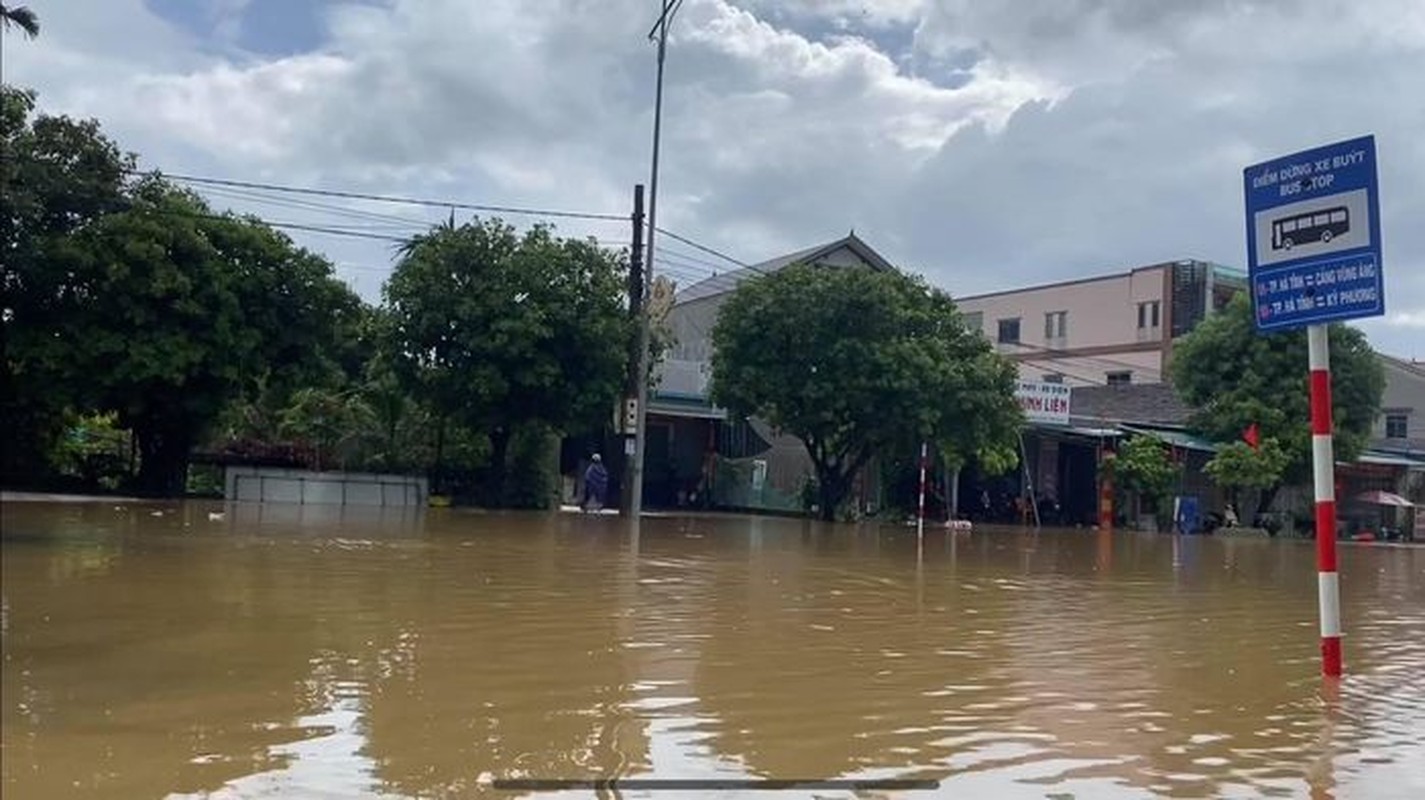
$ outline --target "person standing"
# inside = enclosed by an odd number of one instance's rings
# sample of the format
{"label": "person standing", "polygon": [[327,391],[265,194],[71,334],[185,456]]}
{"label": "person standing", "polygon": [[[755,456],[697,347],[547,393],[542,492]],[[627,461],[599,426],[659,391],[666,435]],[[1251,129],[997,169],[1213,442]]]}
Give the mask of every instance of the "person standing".
{"label": "person standing", "polygon": [[601,456],[597,453],[592,456],[591,463],[584,475],[584,494],[580,506],[583,511],[598,511],[603,507],[608,484],[608,473],[601,460]]}

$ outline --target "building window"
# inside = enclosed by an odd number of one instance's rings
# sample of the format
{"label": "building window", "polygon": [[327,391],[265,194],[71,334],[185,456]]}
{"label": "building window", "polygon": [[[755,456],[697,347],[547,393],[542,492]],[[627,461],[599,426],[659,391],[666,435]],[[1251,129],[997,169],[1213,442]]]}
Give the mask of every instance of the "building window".
{"label": "building window", "polygon": [[983,334],[983,312],[969,312],[964,314],[964,318],[966,327],[971,333]]}
{"label": "building window", "polygon": [[1061,373],[1053,372],[1051,373],[1046,373],[1042,375],[1042,383],[1061,384],[1064,382],[1064,375]]}
{"label": "building window", "polygon": [[998,336],[997,340],[999,343],[1016,344],[1020,343],[1020,318],[1000,319],[998,322]]}
{"label": "building window", "polygon": [[1067,335],[1067,311],[1057,311],[1045,313],[1045,340],[1050,341],[1063,340]]}
{"label": "building window", "polygon": [[1157,300],[1139,303],[1137,307],[1137,327],[1141,330],[1149,330],[1159,328],[1161,324],[1160,313],[1162,304]]}
{"label": "building window", "polygon": [[1408,418],[1406,414],[1402,413],[1390,413],[1385,416],[1385,437],[1389,439],[1404,439],[1408,438]]}
{"label": "building window", "polygon": [[1115,372],[1110,372],[1106,373],[1107,385],[1112,386],[1128,385],[1132,383],[1131,379],[1132,373],[1129,371],[1119,371]]}

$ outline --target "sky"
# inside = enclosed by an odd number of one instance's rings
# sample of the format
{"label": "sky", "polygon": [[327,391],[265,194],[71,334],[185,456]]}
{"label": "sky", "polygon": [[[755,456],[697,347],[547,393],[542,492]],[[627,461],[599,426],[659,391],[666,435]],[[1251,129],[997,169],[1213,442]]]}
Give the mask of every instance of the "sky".
{"label": "sky", "polygon": [[[710,0],[685,0],[674,22],[666,62],[658,225],[736,259],[755,262],[841,237],[851,230],[899,266],[961,296],[1193,258],[1245,268],[1242,169],[1253,163],[1333,141],[1374,133],[1379,155],[1387,316],[1357,323],[1381,352],[1425,359],[1425,4],[1416,0]],[[145,166],[179,174],[466,203],[628,215],[633,185],[650,181],[656,49],[647,39],[660,0],[26,0],[42,21],[39,40],[3,37],[4,79],[39,91],[42,110],[96,119]],[[451,210],[208,188],[212,204],[286,221],[400,238]],[[293,230],[293,239],[330,257],[357,292],[375,301],[392,262],[391,241]],[[655,268],[685,285],[733,264],[666,238]],[[554,222],[559,232],[619,245],[630,239],[628,222],[510,215],[511,223]]]}

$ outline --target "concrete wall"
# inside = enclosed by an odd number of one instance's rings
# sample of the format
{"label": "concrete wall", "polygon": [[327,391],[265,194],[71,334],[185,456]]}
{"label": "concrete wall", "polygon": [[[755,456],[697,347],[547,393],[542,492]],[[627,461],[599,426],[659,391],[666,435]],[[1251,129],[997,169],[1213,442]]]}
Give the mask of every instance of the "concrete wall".
{"label": "concrete wall", "polygon": [[[668,312],[667,320],[674,342],[668,357],[657,372],[660,378],[655,394],[662,392],[680,396],[696,396],[696,391],[706,395],[706,371],[712,359],[711,335],[721,307],[743,279],[758,276],[755,271],[742,270],[710,278],[704,282],[721,291],[712,295],[697,291],[697,298],[676,303]],[[868,263],[851,248],[844,246],[816,257],[817,266],[839,267],[864,266]]]}
{"label": "concrete wall", "polygon": [[[1152,266],[1121,274],[958,299],[957,306],[1004,354],[1025,362],[1020,375],[1025,380],[1039,380],[1044,373],[1061,372],[1069,384],[1102,385],[1108,372],[1132,371],[1134,384],[1162,382],[1162,361],[1169,337],[1170,267]],[[1000,320],[1017,318],[1020,322],[1020,345],[997,343]],[[1157,327],[1138,328],[1138,304],[1155,300],[1159,305]],[[1046,314],[1066,312],[1064,336],[1046,336]]]}
{"label": "concrete wall", "polygon": [[[1425,452],[1425,364],[1417,364],[1383,356],[1381,360],[1385,372],[1386,382],[1382,400],[1382,411],[1375,424],[1373,439],[1376,446],[1396,451]],[[1406,417],[1406,438],[1385,439],[1387,416],[1402,415]]]}
{"label": "concrete wall", "polygon": [[427,504],[428,488],[426,478],[372,473],[316,472],[302,470],[240,466],[225,467],[225,498],[233,501],[286,504],[394,507],[421,507]]}
{"label": "concrete wall", "polygon": [[1155,384],[1167,382],[1164,376],[1164,357],[1161,350],[1109,353],[1100,355],[1060,357],[1046,354],[1025,355],[1015,358],[1020,380],[1043,381],[1052,374],[1060,375],[1064,384],[1071,386],[1105,386],[1111,373],[1129,372],[1132,384]]}
{"label": "concrete wall", "polygon": [[[1146,337],[1162,340],[1162,330],[1141,335],[1137,323],[1137,303],[1160,300],[1160,328],[1166,324],[1167,300],[1167,267],[1157,266],[1122,274],[959,299],[956,303],[963,313],[982,313],[982,330],[992,341],[996,340],[999,319],[1021,318],[1021,341],[1030,347],[1064,349],[1137,344]],[[1060,311],[1068,312],[1066,336],[1062,339],[1048,340],[1045,336],[1045,314]]]}

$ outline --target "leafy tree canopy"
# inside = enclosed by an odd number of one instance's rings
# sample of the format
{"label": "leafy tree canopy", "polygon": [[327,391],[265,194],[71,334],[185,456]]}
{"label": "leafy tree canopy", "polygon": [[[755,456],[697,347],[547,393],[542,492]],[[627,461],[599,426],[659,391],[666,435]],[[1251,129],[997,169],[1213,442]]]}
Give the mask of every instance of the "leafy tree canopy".
{"label": "leafy tree canopy", "polygon": [[287,238],[254,220],[213,214],[199,198],[156,178],[146,178],[127,191],[124,210],[106,214],[46,246],[45,257],[33,265],[42,292],[26,292],[14,318],[22,321],[6,352],[26,376],[87,408],[116,412],[121,424],[135,431],[141,455],[138,489],[161,494],[181,493],[189,450],[228,402],[269,371],[297,370],[320,356],[333,339],[328,326],[357,301],[346,288],[331,277],[329,263],[293,246]]}
{"label": "leafy tree canopy", "polygon": [[712,335],[714,350],[712,384],[713,400],[739,416],[757,416],[803,440],[816,470],[822,517],[832,519],[857,472],[878,452],[909,448],[925,440],[946,451],[961,454],[997,450],[1012,441],[1022,417],[1014,399],[1015,369],[994,352],[986,339],[968,330],[948,295],[902,273],[858,268],[828,268],[794,265],[742,284],[723,306]]}
{"label": "leafy tree canopy", "polygon": [[[1177,393],[1193,411],[1191,426],[1217,443],[1236,442],[1252,423],[1258,424],[1263,439],[1276,439],[1286,457],[1281,477],[1290,482],[1307,479],[1311,462],[1307,341],[1304,329],[1261,335],[1254,328],[1250,298],[1240,293],[1223,311],[1207,319],[1175,345],[1169,373]],[[1352,461],[1364,447],[1379,411],[1384,385],[1383,368],[1361,331],[1344,325],[1332,325],[1329,332],[1336,457]]]}
{"label": "leafy tree canopy", "polygon": [[31,474],[40,469],[72,399],[59,386],[49,385],[26,372],[28,364],[14,355],[26,339],[45,336],[54,322],[67,275],[50,267],[50,254],[71,233],[124,206],[125,178],[135,161],[101,133],[97,123],[35,113],[36,93],[6,85],[0,88],[0,208],[0,315],[3,319],[6,354],[0,366],[5,427],[0,447],[4,457],[3,473],[8,476]]}
{"label": "leafy tree canopy", "polygon": [[445,225],[411,240],[385,289],[395,370],[412,392],[442,415],[489,434],[498,483],[501,477],[510,438],[520,426],[543,426],[568,433],[599,426],[610,417],[624,380],[631,327],[624,305],[624,266],[616,255],[587,241],[558,239],[548,227],[536,226],[521,236],[501,220],[474,220],[461,226]]}
{"label": "leafy tree canopy", "polygon": [[1160,499],[1169,494],[1182,469],[1174,462],[1167,446],[1159,440],[1147,435],[1138,435],[1130,438],[1105,463],[1105,468],[1120,489],[1135,492],[1151,500]]}
{"label": "leafy tree canopy", "polygon": [[1219,485],[1235,489],[1267,489],[1278,485],[1288,462],[1288,456],[1274,437],[1261,441],[1258,449],[1254,449],[1244,442],[1235,442],[1222,446],[1212,459],[1203,468]]}

